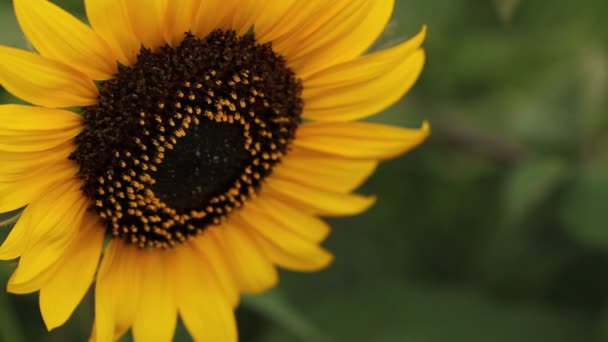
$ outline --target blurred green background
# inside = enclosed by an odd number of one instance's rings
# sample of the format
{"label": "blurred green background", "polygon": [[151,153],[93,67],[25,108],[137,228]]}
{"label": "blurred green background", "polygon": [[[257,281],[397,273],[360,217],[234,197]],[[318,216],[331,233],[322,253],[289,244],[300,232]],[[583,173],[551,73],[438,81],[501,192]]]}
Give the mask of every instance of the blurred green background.
{"label": "blurred green background", "polygon": [[[399,0],[393,19],[375,48],[386,48],[416,33],[424,23],[430,27],[426,48],[429,60],[420,81],[402,101],[372,120],[417,127],[424,118],[433,124],[433,136],[420,148],[396,160],[384,163],[360,191],[379,195],[378,204],[367,213],[354,218],[331,220],[336,229],[326,244],[337,256],[334,266],[315,274],[283,273],[279,288],[265,295],[245,298],[238,315],[242,342],[324,341],[421,342],[533,342],[608,341],[608,54],[608,2],[604,0],[449,0]],[[89,295],[67,325],[47,334],[37,309],[37,295],[20,296],[0,294],[0,341],[83,341],[88,337],[93,315],[92,299]],[[10,0],[0,0],[0,44],[27,47],[13,15]],[[56,2],[80,16],[84,15],[81,0]],[[4,285],[16,262],[1,263],[0,282]],[[180,327],[175,341],[189,341],[188,334]],[[1,92],[0,102],[14,101],[5,92]]]}

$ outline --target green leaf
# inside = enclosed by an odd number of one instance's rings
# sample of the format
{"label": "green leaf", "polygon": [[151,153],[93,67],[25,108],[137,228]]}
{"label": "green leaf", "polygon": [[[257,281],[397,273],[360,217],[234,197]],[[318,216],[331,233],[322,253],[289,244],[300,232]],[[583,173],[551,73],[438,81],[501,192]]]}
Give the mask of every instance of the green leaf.
{"label": "green leaf", "polygon": [[560,159],[545,157],[540,159],[529,160],[515,167],[506,181],[503,191],[503,204],[505,216],[510,224],[519,224],[554,193],[557,188],[565,181],[569,174],[568,164]]}
{"label": "green leaf", "polygon": [[[533,305],[518,305],[495,301],[487,297],[468,291],[441,288],[423,287],[416,287],[401,280],[366,281],[365,285],[353,288],[345,287],[343,291],[325,294],[319,293],[317,298],[308,301],[305,311],[331,336],[331,341],[368,342],[416,342],[420,341],[429,342],[531,342],[548,341],[555,342],[592,341],[593,329],[580,317],[555,313]],[[279,342],[292,340],[282,331],[276,329],[260,340],[266,342]]]}
{"label": "green leaf", "polygon": [[242,304],[264,316],[275,323],[284,331],[292,337],[291,340],[295,337],[304,342],[321,342],[329,340],[317,329],[313,323],[300,313],[289,303],[278,289],[276,289],[260,295],[250,296],[246,295],[242,297]]}
{"label": "green leaf", "polygon": [[594,140],[604,135],[608,124],[608,116],[606,114],[608,102],[605,95],[608,91],[608,55],[601,44],[591,44],[582,52],[581,65],[581,71],[582,85],[580,111],[578,115],[579,118],[578,123],[581,137],[587,148],[595,142]]}
{"label": "green leaf", "polygon": [[597,166],[590,166],[582,171],[569,189],[566,195],[566,199],[560,214],[561,220],[570,234],[582,242],[591,246],[608,249],[608,226],[606,222],[607,215],[608,193],[608,168]]}

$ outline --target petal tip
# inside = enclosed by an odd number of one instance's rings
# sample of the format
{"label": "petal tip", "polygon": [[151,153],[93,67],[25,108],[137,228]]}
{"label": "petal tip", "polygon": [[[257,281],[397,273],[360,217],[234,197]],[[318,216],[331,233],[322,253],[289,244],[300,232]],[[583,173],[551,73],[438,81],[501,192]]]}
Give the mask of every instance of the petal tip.
{"label": "petal tip", "polygon": [[361,213],[365,212],[375,205],[377,201],[377,196],[373,195],[369,195],[371,196],[360,196],[361,200],[361,205],[358,212]]}
{"label": "petal tip", "polygon": [[431,127],[430,123],[426,120],[424,120],[420,129],[424,134],[425,139],[427,137],[431,134]]}
{"label": "petal tip", "polygon": [[42,316],[47,332],[50,332],[55,329],[64,324],[62,323],[60,323],[53,319],[47,316],[51,316],[49,315],[48,315],[42,314]]}
{"label": "petal tip", "polygon": [[428,32],[428,28],[427,24],[423,24],[421,30],[419,34],[420,34],[422,39],[425,39]]}
{"label": "petal tip", "polygon": [[12,278],[10,278],[6,285],[6,292],[14,294],[22,294],[23,291],[20,291],[20,289],[16,284],[15,285],[13,280],[12,282]]}
{"label": "petal tip", "polygon": [[323,250],[324,254],[323,252],[324,259],[320,265],[318,266],[320,266],[318,270],[321,270],[331,266],[335,260],[335,255],[332,253],[324,249]]}

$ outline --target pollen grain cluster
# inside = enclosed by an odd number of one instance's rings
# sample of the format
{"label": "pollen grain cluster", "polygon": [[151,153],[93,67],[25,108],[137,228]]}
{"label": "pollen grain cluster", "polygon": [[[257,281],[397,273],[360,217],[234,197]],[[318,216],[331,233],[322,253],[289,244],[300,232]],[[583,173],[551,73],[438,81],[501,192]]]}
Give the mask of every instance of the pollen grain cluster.
{"label": "pollen grain cluster", "polygon": [[70,158],[78,162],[84,190],[110,235],[122,238],[141,247],[167,248],[193,237],[210,225],[219,223],[232,211],[254,195],[262,182],[286,153],[299,124],[302,107],[300,82],[286,65],[284,59],[273,51],[270,44],[258,45],[253,35],[237,36],[235,32],[216,30],[201,40],[187,33],[180,46],[172,47],[167,45],[155,51],[142,48],[134,66],[121,66],[116,77],[102,84],[97,105],[85,108],[84,130],[76,139],[77,148]]}

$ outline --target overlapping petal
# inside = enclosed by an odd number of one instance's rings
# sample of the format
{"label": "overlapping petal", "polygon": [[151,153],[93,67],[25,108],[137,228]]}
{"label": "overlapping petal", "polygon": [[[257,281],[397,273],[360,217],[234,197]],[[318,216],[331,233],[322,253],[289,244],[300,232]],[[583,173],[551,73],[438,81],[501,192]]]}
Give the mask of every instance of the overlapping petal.
{"label": "overlapping petal", "polygon": [[252,200],[248,210],[256,211],[260,214],[266,215],[281,224],[284,228],[302,236],[304,238],[318,243],[324,241],[329,234],[331,230],[329,226],[326,222],[314,215],[303,212],[296,207],[292,207],[281,201],[267,196],[260,196]]}
{"label": "overlapping petal", "polygon": [[279,199],[283,200],[311,213],[326,216],[342,216],[355,215],[365,211],[375,203],[375,198],[371,197],[354,194],[341,194],[307,186],[297,183],[276,178],[266,180],[265,191],[270,195]]}
{"label": "overlapping petal", "polygon": [[232,14],[234,13],[237,2],[233,0],[206,0],[200,2],[200,6],[198,11],[195,16],[192,28],[192,32],[199,37],[204,37],[210,32],[215,29],[222,29],[224,30],[232,28]]}
{"label": "overlapping petal", "polygon": [[327,267],[334,259],[333,255],[318,245],[310,244],[305,252],[301,251],[297,253],[289,249],[289,246],[285,246],[272,241],[256,232],[253,237],[260,246],[267,257],[275,264],[289,270],[304,272],[311,272],[318,271]]}
{"label": "overlapping petal", "polygon": [[139,249],[118,239],[113,239],[107,245],[97,274],[95,292],[95,320],[94,339],[99,342],[116,341],[134,323],[139,308],[144,277],[140,260]]}
{"label": "overlapping petal", "polygon": [[[90,286],[96,272],[104,238],[104,230],[97,225],[97,218],[92,214],[87,214],[81,226],[72,228],[78,231],[77,237],[65,250],[60,260],[33,277],[24,281],[20,273],[23,269],[17,268],[9,280],[7,286],[8,293],[25,294],[40,290],[40,307],[43,318],[49,330],[53,329],[63,324],[67,321],[82,299]],[[32,217],[22,217],[19,221],[28,221]]]}
{"label": "overlapping petal", "polygon": [[84,74],[77,70],[62,63],[45,58],[37,54],[0,45],[0,84],[8,91],[19,98],[36,105],[53,108],[60,108],[91,105],[96,102],[98,91],[92,80]]}
{"label": "overlapping petal", "polygon": [[232,307],[222,294],[221,286],[214,277],[210,275],[209,264],[203,259],[198,258],[196,251],[188,245],[184,245],[169,252],[171,265],[169,269],[174,285],[176,299],[180,315],[185,325],[195,341],[217,341],[234,342],[238,341],[236,323]]}
{"label": "overlapping petal", "polygon": [[420,48],[427,30],[424,28],[417,36],[393,48],[361,57],[351,61],[332,66],[306,78],[303,98],[306,104],[304,116],[315,121],[347,121],[359,119],[378,113],[399,100],[413,85],[422,71],[425,59],[424,51]]}
{"label": "overlapping petal", "polygon": [[[138,254],[138,260],[142,273],[142,281],[140,289],[140,300],[133,326],[133,336],[136,341],[172,341],[177,321],[177,307],[175,298],[176,294],[170,268],[175,267],[168,259],[167,254],[160,251],[141,251]],[[133,245],[126,248],[138,248]],[[196,272],[194,269],[190,272]]]}
{"label": "overlapping petal", "polygon": [[430,126],[425,122],[420,129],[401,128],[382,124],[359,122],[337,122],[333,123],[313,123],[303,124],[298,131],[298,139],[294,140],[294,145],[303,148],[318,152],[340,157],[356,159],[386,159],[395,157],[415,147],[424,141],[430,132]]}
{"label": "overlapping petal", "polygon": [[347,193],[354,190],[359,186],[373,173],[379,162],[372,160],[347,160],[320,154],[314,155],[308,154],[301,150],[296,149],[290,153],[289,157],[283,161],[273,169],[273,176],[286,180],[328,191],[342,193]]}
{"label": "overlapping petal", "polygon": [[359,0],[343,0],[330,2],[314,1],[289,1],[266,13],[261,14],[256,23],[256,32],[262,41],[272,41],[275,49],[286,57],[292,67],[303,77],[334,64],[354,59],[368,49],[381,33],[389,20],[394,6],[394,0],[379,1]]}
{"label": "overlapping petal", "polygon": [[197,15],[202,3],[207,1],[195,0],[181,0],[170,6],[167,6],[164,29],[164,35],[165,39],[170,45],[175,46],[179,44],[184,37],[186,32],[190,31],[195,24],[195,19],[197,19]]}
{"label": "overlapping petal", "polygon": [[0,159],[3,163],[3,167],[0,170],[0,184],[5,183],[12,183],[19,182],[33,176],[41,171],[45,171],[60,163],[66,163],[70,153],[75,149],[71,141],[56,147],[40,151],[28,152],[12,152],[0,151]]}
{"label": "overlapping petal", "polygon": [[209,276],[214,276],[218,283],[226,300],[230,303],[232,307],[236,307],[240,300],[240,289],[239,289],[232,271],[231,266],[226,257],[225,253],[217,239],[213,237],[213,233],[209,234],[205,234],[193,240],[193,244],[196,251],[200,254],[200,258],[205,260],[209,265]]}
{"label": "overlapping petal", "polygon": [[101,253],[104,239],[104,228],[98,225],[97,219],[92,213],[85,217],[83,225],[74,229],[78,229],[78,237],[66,250],[62,259],[55,264],[52,276],[41,287],[39,299],[41,312],[47,329],[51,330],[64,324],[69,318],[87,292],[94,278]]}
{"label": "overlapping petal", "polygon": [[249,235],[246,229],[234,224],[226,223],[217,229],[210,230],[207,234],[216,239],[222,248],[224,256],[230,265],[231,270],[238,285],[241,291],[247,293],[259,293],[275,286],[278,281],[278,273],[276,269],[266,257],[261,249]]}
{"label": "overlapping petal", "polygon": [[281,224],[280,222],[260,212],[254,212],[250,210],[241,210],[235,219],[240,226],[244,227],[248,230],[250,238],[255,239],[267,257],[276,264],[294,270],[309,271],[318,270],[324,268],[333,260],[333,256],[328,252],[319,246],[317,242],[308,239]]}
{"label": "overlapping petal", "polygon": [[[129,0],[123,2],[128,14],[128,17],[135,35],[142,43],[146,48],[155,49],[165,44],[164,32],[168,0]],[[177,6],[172,1],[172,6]]]}
{"label": "overlapping petal", "polygon": [[20,177],[18,181],[12,181],[0,182],[0,212],[7,212],[19,209],[39,198],[50,188],[56,185],[72,178],[77,174],[78,168],[70,161],[64,160],[60,160],[55,163],[45,168],[37,169],[26,176]]}
{"label": "overlapping petal", "polygon": [[364,53],[382,33],[392,14],[395,0],[374,1],[364,0],[353,0],[347,2],[346,6],[341,9],[337,15],[321,25],[316,31],[307,28],[310,33],[301,33],[297,40],[296,49],[288,55],[290,60],[290,65],[303,77],[325,68],[329,65],[335,64],[354,59]]}
{"label": "overlapping petal", "polygon": [[0,156],[4,164],[0,172],[0,212],[10,211],[22,207],[35,199],[53,183],[73,176],[76,172],[75,166],[66,159],[71,151],[71,145],[68,141],[74,137],[81,129],[81,118],[72,112],[16,105],[2,105],[0,109]]}
{"label": "overlapping petal", "polygon": [[[259,1],[257,3],[262,10],[257,12],[259,14],[255,19],[255,30],[256,38],[263,42],[270,42],[276,39],[285,33],[297,28],[298,23],[297,19],[302,19],[305,17],[302,11],[305,7],[310,11],[314,10],[315,1],[283,0],[285,1],[277,1],[271,6]],[[300,15],[296,15],[299,11]],[[294,6],[301,6],[296,8]]]}
{"label": "overlapping petal", "polygon": [[82,224],[87,206],[87,200],[80,194],[79,182],[68,179],[48,190],[45,195],[33,202],[26,208],[18,222],[0,248],[0,259],[11,259],[21,255],[19,266],[10,281],[16,284],[25,283],[36,277],[49,268],[64,255],[66,247],[70,245],[78,235],[78,227]]}
{"label": "overlapping petal", "polygon": [[103,37],[114,53],[119,62],[125,65],[130,65],[135,63],[137,55],[141,46],[141,40],[135,36],[131,22],[125,6],[125,1],[115,0],[85,0],[85,5],[87,16],[91,26],[99,36]]}
{"label": "overlapping petal", "polygon": [[[74,130],[78,131],[82,125],[82,117],[74,112],[58,109],[53,109],[22,105],[6,104],[0,106],[0,136],[7,136],[16,137],[27,134],[32,135],[53,135],[53,133],[68,132],[72,135]],[[63,140],[66,141],[72,137],[68,136]]]}
{"label": "overlapping petal", "polygon": [[232,14],[232,19],[231,28],[235,30],[239,34],[245,34],[251,29],[255,22],[255,19],[261,15],[267,8],[272,6],[268,6],[263,7],[258,4],[263,3],[258,0],[236,0],[237,6]]}
{"label": "overlapping petal", "polygon": [[117,69],[116,57],[103,39],[96,34],[92,29],[56,5],[47,0],[14,0],[13,2],[17,18],[22,29],[30,42],[42,56],[62,62],[69,65],[95,79],[109,79],[114,75]]}

